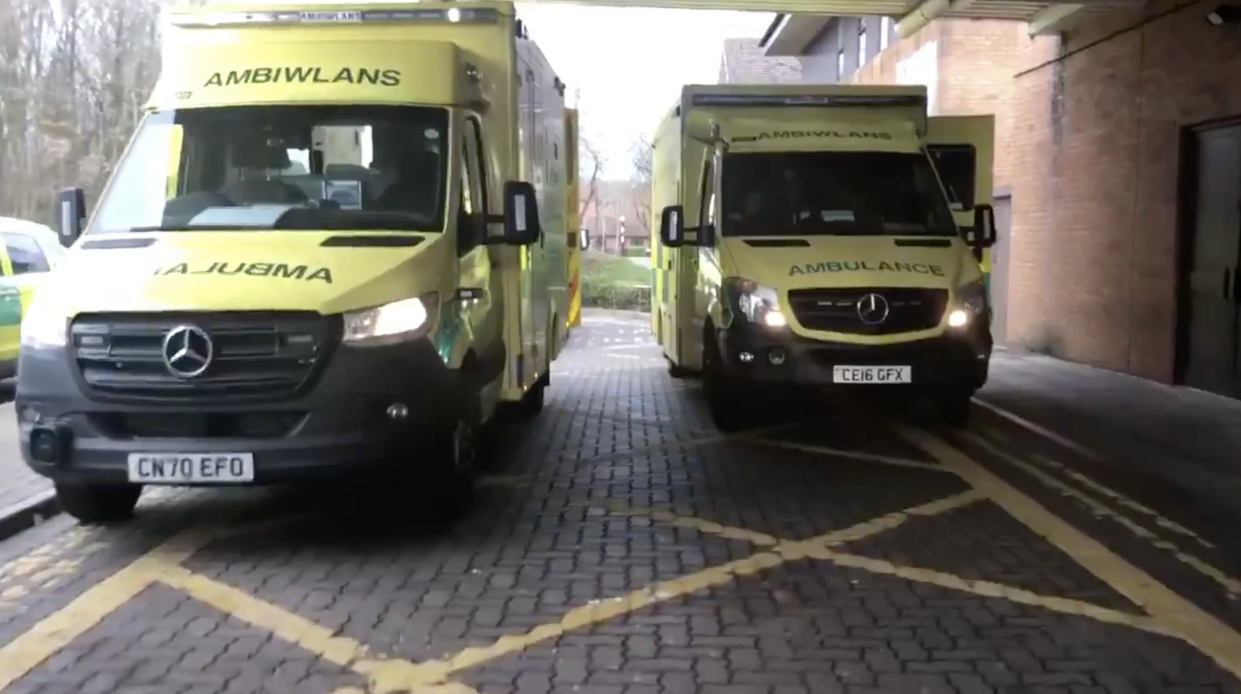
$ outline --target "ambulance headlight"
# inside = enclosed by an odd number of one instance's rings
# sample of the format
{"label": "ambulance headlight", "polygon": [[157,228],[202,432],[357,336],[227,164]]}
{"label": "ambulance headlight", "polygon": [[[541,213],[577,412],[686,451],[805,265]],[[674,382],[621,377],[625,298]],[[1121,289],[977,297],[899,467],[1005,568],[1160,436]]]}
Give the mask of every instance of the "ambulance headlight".
{"label": "ambulance headlight", "polygon": [[36,299],[27,310],[20,324],[20,347],[29,349],[60,348],[67,344],[67,332],[68,316],[53,305],[40,302]]}
{"label": "ambulance headlight", "polygon": [[736,311],[750,322],[772,328],[782,328],[788,324],[780,309],[775,289],[744,278],[728,278],[725,283],[729,295]]}
{"label": "ambulance headlight", "polygon": [[986,313],[988,309],[985,284],[981,278],[956,288],[954,295],[954,299],[947,316],[948,326],[954,328],[963,328],[971,324],[977,317]]}
{"label": "ambulance headlight", "polygon": [[438,306],[437,294],[429,294],[424,296],[401,300],[373,308],[344,314],[344,343],[356,346],[373,346],[386,345],[409,341],[425,336],[434,324]]}

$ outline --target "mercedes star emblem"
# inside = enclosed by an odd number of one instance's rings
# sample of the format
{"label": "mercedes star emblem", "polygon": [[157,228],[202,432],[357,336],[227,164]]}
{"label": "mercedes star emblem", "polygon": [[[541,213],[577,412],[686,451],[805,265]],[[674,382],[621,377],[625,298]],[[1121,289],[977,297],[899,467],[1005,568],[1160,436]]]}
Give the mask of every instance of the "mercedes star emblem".
{"label": "mercedes star emblem", "polygon": [[190,325],[180,325],[169,330],[163,339],[162,352],[165,363],[169,371],[174,375],[181,378],[194,378],[204,373],[211,364],[214,354],[214,345],[208,333],[203,329]]}
{"label": "mercedes star emblem", "polygon": [[868,325],[879,325],[887,319],[890,309],[888,302],[881,294],[870,293],[861,297],[856,304],[857,314],[862,322]]}

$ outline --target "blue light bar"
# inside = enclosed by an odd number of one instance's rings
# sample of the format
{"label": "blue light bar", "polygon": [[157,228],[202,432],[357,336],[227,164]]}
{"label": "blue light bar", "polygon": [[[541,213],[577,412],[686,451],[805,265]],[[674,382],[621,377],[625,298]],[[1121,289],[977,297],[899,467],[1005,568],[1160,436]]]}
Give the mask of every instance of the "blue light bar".
{"label": "blue light bar", "polygon": [[375,10],[283,10],[173,14],[169,18],[172,25],[186,27],[242,26],[260,24],[340,24],[418,22],[483,23],[496,23],[500,13],[494,8],[471,8],[454,6],[446,8]]}
{"label": "blue light bar", "polygon": [[790,107],[802,106],[825,107],[873,107],[926,106],[927,100],[924,95],[850,95],[846,94],[832,95],[766,95],[724,94],[694,94],[691,99],[691,106],[708,107],[712,106],[755,107]]}

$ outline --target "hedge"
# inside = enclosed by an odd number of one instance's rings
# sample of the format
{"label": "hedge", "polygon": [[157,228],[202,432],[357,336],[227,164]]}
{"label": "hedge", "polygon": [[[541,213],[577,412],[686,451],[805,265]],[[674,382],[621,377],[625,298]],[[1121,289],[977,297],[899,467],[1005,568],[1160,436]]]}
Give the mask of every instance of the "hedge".
{"label": "hedge", "polygon": [[582,287],[582,305],[588,307],[627,310],[645,312],[650,312],[650,287],[646,285],[626,285],[595,283],[590,282],[589,278],[583,278]]}

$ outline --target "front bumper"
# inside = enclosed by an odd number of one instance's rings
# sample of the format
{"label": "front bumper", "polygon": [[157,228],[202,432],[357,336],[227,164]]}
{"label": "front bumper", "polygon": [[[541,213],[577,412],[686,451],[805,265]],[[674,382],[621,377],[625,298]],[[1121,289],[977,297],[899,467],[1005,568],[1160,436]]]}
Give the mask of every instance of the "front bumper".
{"label": "front bumper", "polygon": [[986,383],[992,347],[989,322],[986,316],[981,316],[961,331],[950,330],[934,338],[878,345],[815,340],[794,334],[790,328],[774,330],[742,320],[735,320],[729,328],[717,330],[716,335],[723,368],[728,375],[746,382],[814,387],[849,388],[874,388],[871,384],[843,385],[834,382],[834,366],[893,366],[910,367],[912,384],[886,385],[882,390],[909,388],[930,391],[975,391]]}
{"label": "front bumper", "polygon": [[[448,368],[428,340],[413,343],[369,348],[336,347],[311,385],[301,394],[283,401],[230,404],[192,401],[124,403],[88,396],[67,349],[22,350],[15,398],[22,456],[32,470],[56,481],[106,484],[127,482],[130,453],[165,454],[253,453],[255,471],[253,484],[283,483],[311,478],[358,475],[386,464],[418,464],[417,445],[450,414],[462,412],[460,373]],[[40,455],[32,456],[32,433],[54,437],[56,452],[50,457],[42,445]],[[406,414],[396,419],[388,414],[390,406],[400,403]]]}

